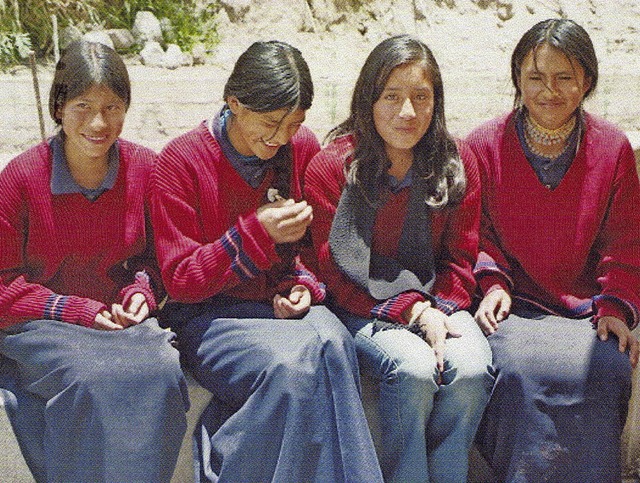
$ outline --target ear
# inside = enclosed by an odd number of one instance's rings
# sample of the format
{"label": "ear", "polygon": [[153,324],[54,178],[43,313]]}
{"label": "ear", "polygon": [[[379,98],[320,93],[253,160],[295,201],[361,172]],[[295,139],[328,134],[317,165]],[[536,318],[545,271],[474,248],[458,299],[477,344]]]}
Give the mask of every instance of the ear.
{"label": "ear", "polygon": [[237,116],[238,112],[242,106],[240,102],[236,96],[229,96],[226,100],[226,102],[230,109],[233,114]]}

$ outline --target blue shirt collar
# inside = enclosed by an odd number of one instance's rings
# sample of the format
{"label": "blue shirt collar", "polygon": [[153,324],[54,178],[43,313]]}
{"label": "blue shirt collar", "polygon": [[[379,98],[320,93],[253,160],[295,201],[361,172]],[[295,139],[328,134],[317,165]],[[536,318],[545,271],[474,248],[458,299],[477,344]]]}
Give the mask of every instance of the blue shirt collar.
{"label": "blue shirt collar", "polygon": [[391,192],[395,194],[399,193],[403,189],[411,186],[412,184],[413,169],[414,168],[410,167],[403,179],[399,180],[391,175],[387,175],[388,177],[388,186]]}
{"label": "blue shirt collar", "polygon": [[210,131],[220,145],[224,155],[229,161],[239,175],[251,186],[255,189],[261,184],[265,177],[268,169],[272,167],[278,154],[269,160],[263,160],[254,155],[246,156],[239,153],[232,144],[227,131],[228,122],[231,115],[231,110],[225,105],[217,116],[214,116],[209,127]]}
{"label": "blue shirt collar", "polygon": [[63,133],[58,133],[56,136],[52,137],[49,143],[52,153],[53,160],[50,187],[53,195],[74,194],[78,193],[83,195],[93,201],[106,191],[113,188],[118,174],[120,160],[118,142],[114,143],[108,153],[108,171],[103,181],[100,186],[94,189],[85,188],[79,185],[74,179],[69,169],[64,152],[63,137]]}

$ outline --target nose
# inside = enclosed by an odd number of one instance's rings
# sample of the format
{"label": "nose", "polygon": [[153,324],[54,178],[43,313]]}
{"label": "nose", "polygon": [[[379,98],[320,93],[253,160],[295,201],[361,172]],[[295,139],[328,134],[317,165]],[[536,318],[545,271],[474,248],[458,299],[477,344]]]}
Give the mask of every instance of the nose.
{"label": "nose", "polygon": [[286,144],[289,140],[290,136],[289,137],[288,130],[283,126],[279,124],[274,133],[265,141],[271,144],[276,144],[281,146]]}
{"label": "nose", "polygon": [[91,128],[96,129],[100,129],[105,127],[106,126],[106,122],[103,114],[101,111],[97,111],[93,117],[91,118],[90,123]]}
{"label": "nose", "polygon": [[415,117],[415,111],[413,107],[413,105],[410,99],[411,98],[406,98],[402,105],[399,115],[402,118],[410,118]]}
{"label": "nose", "polygon": [[549,92],[553,95],[555,95],[559,92],[558,85],[557,81],[555,79],[551,79],[546,83],[546,87]]}

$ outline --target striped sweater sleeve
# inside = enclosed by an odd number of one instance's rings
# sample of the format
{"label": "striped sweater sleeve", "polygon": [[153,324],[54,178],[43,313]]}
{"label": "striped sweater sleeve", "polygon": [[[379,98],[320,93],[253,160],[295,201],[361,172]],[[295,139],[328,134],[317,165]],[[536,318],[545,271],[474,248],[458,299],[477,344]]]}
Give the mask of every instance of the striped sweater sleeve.
{"label": "striped sweater sleeve", "polygon": [[[199,177],[208,176],[206,163],[214,163],[210,152],[195,152],[199,149],[206,149],[195,131],[173,141],[163,150],[151,180],[151,209],[156,251],[164,284],[169,295],[175,300],[185,302],[198,302],[252,279],[269,268],[279,259],[273,241],[258,219],[255,211],[240,216],[231,227],[222,226],[227,218],[223,205],[217,202],[218,196],[215,180],[208,184],[209,188],[206,192],[197,183]],[[198,207],[201,197],[208,197],[208,203],[218,207],[218,213],[204,220]],[[207,240],[204,228],[222,233],[220,237],[212,241]],[[205,227],[205,223],[218,225],[214,227]]]}
{"label": "striped sweater sleeve", "polygon": [[[45,177],[40,170],[41,164],[35,159],[24,159],[28,156],[34,156],[32,150],[17,162],[10,163],[0,174],[0,244],[1,248],[0,253],[0,327],[5,327],[30,320],[41,319],[57,320],[90,327],[94,321],[96,314],[107,308],[103,303],[87,298],[57,294],[40,284],[30,282],[22,252],[25,244],[26,222],[29,215],[29,201],[24,189],[25,183],[35,183]],[[44,145],[38,154],[45,156],[47,151]],[[47,186],[43,186],[42,192],[46,192]]]}

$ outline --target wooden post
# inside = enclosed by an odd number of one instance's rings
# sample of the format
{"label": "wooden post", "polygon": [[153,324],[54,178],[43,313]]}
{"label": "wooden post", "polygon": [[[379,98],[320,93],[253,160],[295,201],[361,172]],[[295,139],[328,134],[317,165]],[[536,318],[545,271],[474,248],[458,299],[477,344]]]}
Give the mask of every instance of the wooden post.
{"label": "wooden post", "polygon": [[44,142],[46,139],[43,112],[37,73],[35,54],[32,50],[29,54],[30,63],[32,74],[33,83],[35,95],[39,121],[41,138]]}

